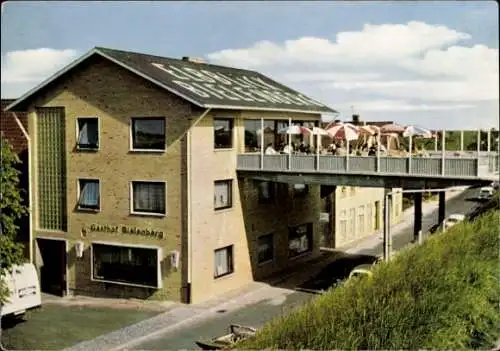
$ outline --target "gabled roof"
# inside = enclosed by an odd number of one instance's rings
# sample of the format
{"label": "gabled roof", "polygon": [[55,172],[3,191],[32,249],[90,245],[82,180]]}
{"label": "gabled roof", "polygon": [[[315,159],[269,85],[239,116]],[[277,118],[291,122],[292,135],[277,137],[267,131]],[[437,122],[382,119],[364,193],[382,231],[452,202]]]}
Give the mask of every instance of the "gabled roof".
{"label": "gabled roof", "polygon": [[312,113],[333,113],[338,112],[323,104],[254,71],[169,58],[99,47],[96,47],[52,76],[8,106],[7,109],[13,110],[40,90],[93,55],[98,55],[150,81],[164,89],[202,108],[232,109],[295,112]]}

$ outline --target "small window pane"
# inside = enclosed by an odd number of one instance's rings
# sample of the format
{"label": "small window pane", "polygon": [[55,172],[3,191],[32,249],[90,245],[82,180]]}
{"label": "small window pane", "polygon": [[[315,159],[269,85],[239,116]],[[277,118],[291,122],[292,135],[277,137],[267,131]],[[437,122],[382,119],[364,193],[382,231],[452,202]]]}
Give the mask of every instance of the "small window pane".
{"label": "small window pane", "polygon": [[308,194],[309,190],[309,186],[305,184],[294,184],[293,188],[294,196],[298,197],[299,196],[304,196]]}
{"label": "small window pane", "polygon": [[218,149],[221,148],[232,148],[233,140],[232,136],[233,132],[233,121],[229,119],[214,119],[214,148]]}
{"label": "small window pane", "polygon": [[262,182],[258,182],[258,193],[259,203],[265,204],[267,203],[271,203],[274,201],[276,193],[276,183],[264,181],[260,181]]}
{"label": "small window pane", "polygon": [[166,142],[165,133],[165,118],[132,118],[133,149],[138,150],[164,150]]}
{"label": "small window pane", "polygon": [[166,212],[165,195],[165,183],[161,182],[133,182],[133,212],[142,213],[150,213],[165,214]]}
{"label": "small window pane", "polygon": [[224,180],[222,181],[214,181],[214,206],[215,210],[228,208],[232,207],[232,180]]}
{"label": "small window pane", "polygon": [[77,144],[79,149],[93,149],[98,148],[98,141],[99,137],[98,128],[98,118],[78,118],[78,133]]}
{"label": "small window pane", "polygon": [[258,263],[262,263],[270,261],[272,261],[274,256],[274,243],[273,234],[267,234],[269,235],[265,235],[258,238]]}
{"label": "small window pane", "polygon": [[100,203],[99,184],[99,180],[87,180],[79,179],[79,186],[80,192],[78,202],[78,207],[82,209],[96,209],[96,210],[100,208],[99,201]]}
{"label": "small window pane", "polygon": [[229,246],[224,248],[218,249],[214,251],[214,278],[216,278],[227,275],[233,273],[233,246]]}

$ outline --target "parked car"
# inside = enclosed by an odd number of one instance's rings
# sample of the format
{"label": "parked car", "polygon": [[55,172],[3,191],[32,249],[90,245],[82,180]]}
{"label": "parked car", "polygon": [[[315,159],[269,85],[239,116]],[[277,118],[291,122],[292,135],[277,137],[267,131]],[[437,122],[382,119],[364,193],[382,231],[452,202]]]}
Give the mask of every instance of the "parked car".
{"label": "parked car", "polygon": [[28,310],[41,307],[41,294],[37,272],[35,266],[31,263],[26,263],[21,265],[16,265],[12,267],[12,271],[5,274],[6,284],[10,292],[10,293],[5,304],[1,309],[1,317],[8,316],[14,316],[18,317],[23,315]]}
{"label": "parked car", "polygon": [[488,186],[486,187],[482,187],[479,192],[478,198],[481,200],[488,200],[492,198],[494,194],[495,191],[493,187],[492,186]]}
{"label": "parked car", "polygon": [[446,218],[444,223],[445,229],[448,229],[461,222],[465,220],[465,215],[461,214],[452,214]]}

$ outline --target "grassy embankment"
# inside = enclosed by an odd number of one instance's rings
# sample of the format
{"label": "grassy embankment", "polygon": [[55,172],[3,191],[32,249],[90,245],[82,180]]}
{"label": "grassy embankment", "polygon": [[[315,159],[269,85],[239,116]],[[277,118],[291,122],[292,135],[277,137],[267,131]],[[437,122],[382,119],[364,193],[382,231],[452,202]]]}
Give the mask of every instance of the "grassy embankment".
{"label": "grassy embankment", "polygon": [[422,245],[410,247],[399,254],[390,262],[381,264],[375,268],[373,277],[354,281],[319,297],[291,314],[280,317],[267,324],[258,332],[257,337],[236,346],[241,349],[450,349],[489,348],[494,341],[500,339],[500,319],[499,302],[500,294],[499,273],[499,250],[500,214],[497,197],[494,209],[471,223],[460,224],[445,233],[440,233],[426,240]]}

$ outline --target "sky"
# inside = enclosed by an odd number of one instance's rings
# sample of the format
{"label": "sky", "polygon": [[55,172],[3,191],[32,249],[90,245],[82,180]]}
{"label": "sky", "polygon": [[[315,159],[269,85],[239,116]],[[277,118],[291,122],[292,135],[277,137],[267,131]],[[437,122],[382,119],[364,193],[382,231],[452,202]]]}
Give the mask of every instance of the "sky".
{"label": "sky", "polygon": [[353,112],[359,114],[362,120],[386,120],[432,128],[499,128],[499,99],[498,4],[494,1],[419,1],[405,2],[378,1],[246,2],[234,1],[134,2],[2,1],[1,42],[1,98],[17,98],[93,47],[100,46],[177,58],[184,56],[202,57],[211,63],[256,70],[339,111],[341,119],[348,120]]}

